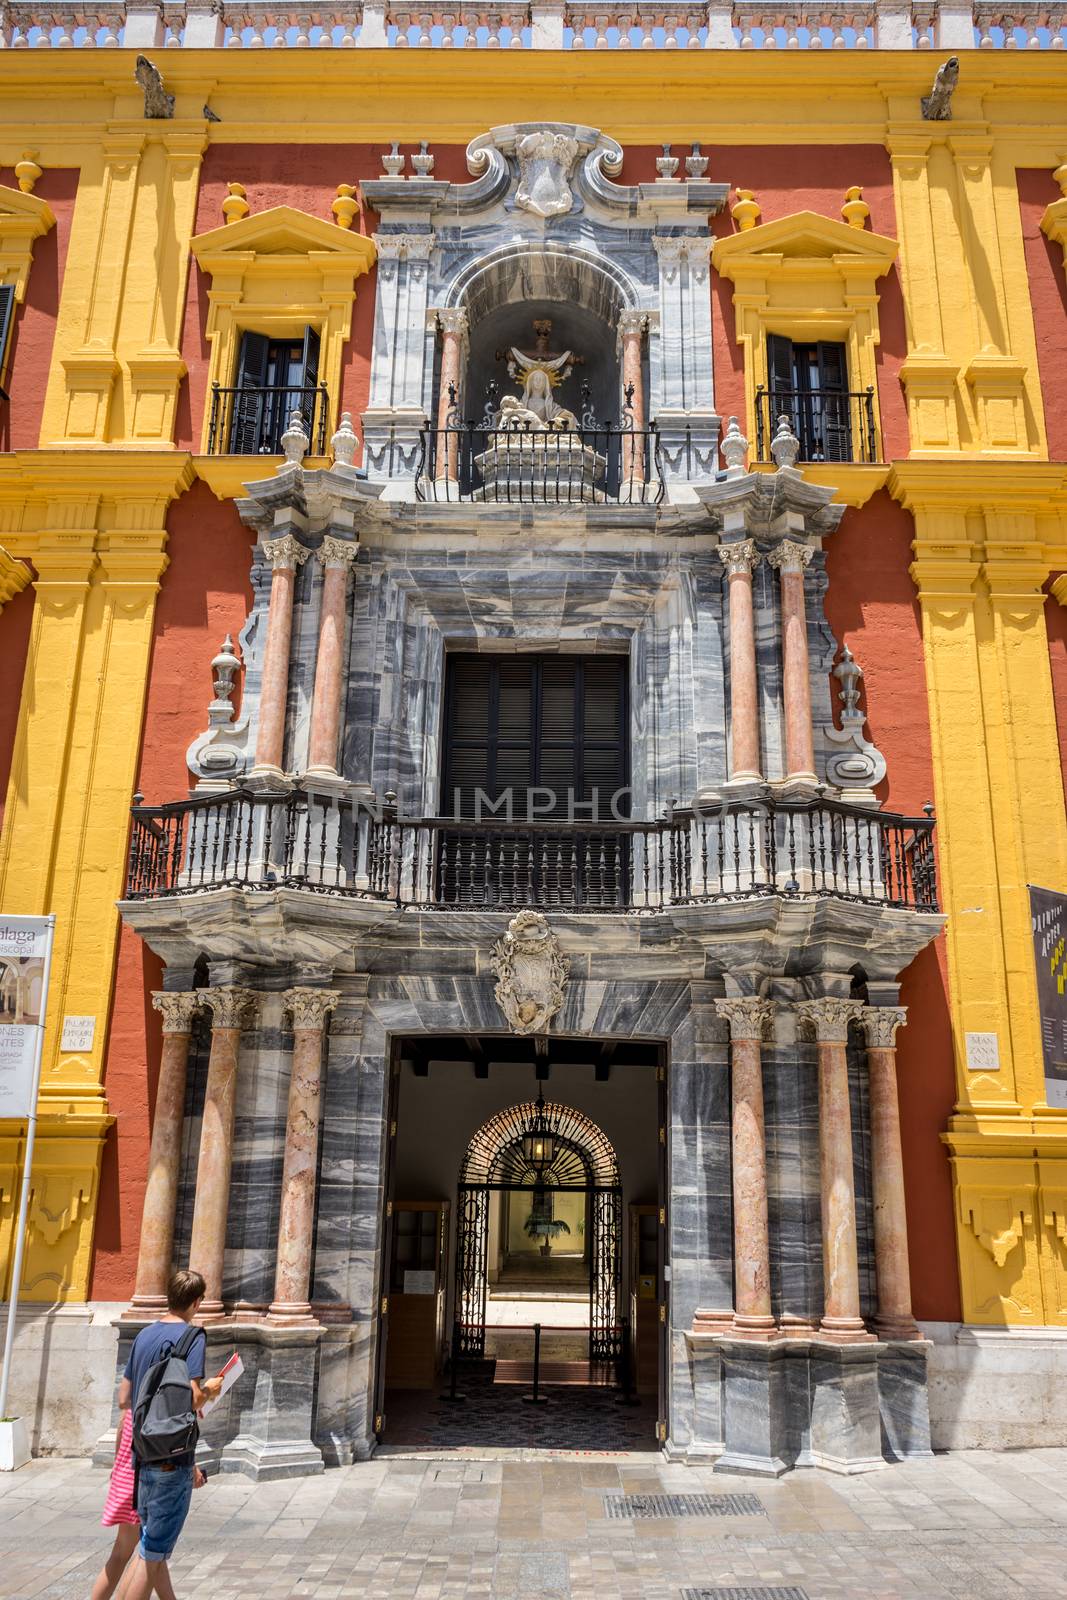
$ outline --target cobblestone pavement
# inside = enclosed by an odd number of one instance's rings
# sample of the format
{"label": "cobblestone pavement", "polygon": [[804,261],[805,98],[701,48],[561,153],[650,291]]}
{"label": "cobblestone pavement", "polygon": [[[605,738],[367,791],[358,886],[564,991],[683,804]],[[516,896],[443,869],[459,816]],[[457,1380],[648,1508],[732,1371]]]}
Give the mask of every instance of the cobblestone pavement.
{"label": "cobblestone pavement", "polygon": [[[966,1452],[847,1479],[809,1470],[772,1484],[639,1457],[530,1457],[504,1452],[478,1460],[379,1455],[372,1462],[309,1479],[255,1486],[240,1478],[214,1478],[198,1496],[172,1568],[179,1600],[290,1600],[393,1600],[677,1600],[745,1596],[822,1600],[897,1600],[950,1596],[966,1600],[1056,1600],[1067,1595],[1067,1449],[1008,1453]],[[42,1461],[0,1479],[0,1595],[5,1600],[58,1600],[86,1596],[111,1536],[98,1525],[107,1476],[84,1461]],[[762,1511],[742,1500],[746,1514],[653,1517],[609,1515],[606,1501],[619,1495],[757,1495]]]}

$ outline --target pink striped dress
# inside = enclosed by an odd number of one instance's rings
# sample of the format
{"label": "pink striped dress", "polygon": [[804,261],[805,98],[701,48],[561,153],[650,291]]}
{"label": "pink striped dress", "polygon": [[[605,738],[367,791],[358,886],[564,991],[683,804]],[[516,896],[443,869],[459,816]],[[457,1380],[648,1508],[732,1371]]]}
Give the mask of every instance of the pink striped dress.
{"label": "pink striped dress", "polygon": [[111,1475],[105,1506],[101,1521],[103,1526],[140,1523],[133,1505],[134,1481],[134,1472],[131,1454],[132,1430],[132,1409],[127,1409],[122,1414],[121,1433],[117,1452]]}

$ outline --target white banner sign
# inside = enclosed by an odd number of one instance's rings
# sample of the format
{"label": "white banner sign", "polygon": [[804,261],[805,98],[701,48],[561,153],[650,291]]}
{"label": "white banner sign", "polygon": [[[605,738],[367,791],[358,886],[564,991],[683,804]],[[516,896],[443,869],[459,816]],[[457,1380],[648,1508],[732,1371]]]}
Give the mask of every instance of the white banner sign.
{"label": "white banner sign", "polygon": [[33,1087],[35,1055],[45,981],[45,970],[48,941],[48,919],[43,917],[20,917],[0,915],[0,1116],[21,1118],[30,1115]]}

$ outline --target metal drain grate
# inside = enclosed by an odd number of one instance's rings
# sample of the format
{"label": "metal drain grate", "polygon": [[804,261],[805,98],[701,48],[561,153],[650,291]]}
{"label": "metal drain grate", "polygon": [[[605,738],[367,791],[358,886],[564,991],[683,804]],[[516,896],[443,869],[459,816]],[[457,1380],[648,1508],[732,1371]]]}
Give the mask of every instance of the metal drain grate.
{"label": "metal drain grate", "polygon": [[632,1518],[672,1518],[688,1516],[708,1517],[765,1514],[765,1507],[757,1495],[748,1493],[725,1493],[721,1494],[656,1494],[608,1495],[604,1497],[606,1515],[609,1519]]}
{"label": "metal drain grate", "polygon": [[733,1586],[731,1587],[710,1587],[688,1588],[682,1591],[682,1600],[808,1600],[807,1592],[797,1587],[765,1587]]}

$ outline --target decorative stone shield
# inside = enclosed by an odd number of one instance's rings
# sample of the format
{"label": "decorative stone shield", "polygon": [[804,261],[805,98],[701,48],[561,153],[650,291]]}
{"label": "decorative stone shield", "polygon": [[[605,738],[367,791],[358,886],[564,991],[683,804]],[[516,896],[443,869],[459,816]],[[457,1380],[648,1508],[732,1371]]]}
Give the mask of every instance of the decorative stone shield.
{"label": "decorative stone shield", "polygon": [[572,209],[574,202],[569,180],[580,147],[576,138],[542,129],[528,134],[518,140],[515,149],[520,175],[514,202],[516,206],[542,218],[566,214]]}
{"label": "decorative stone shield", "polygon": [[495,996],[512,1030],[520,1034],[544,1033],[562,1005],[564,988],[569,972],[569,961],[560,951],[558,941],[542,914],[528,910],[517,914],[491,952],[490,966],[497,979]]}

